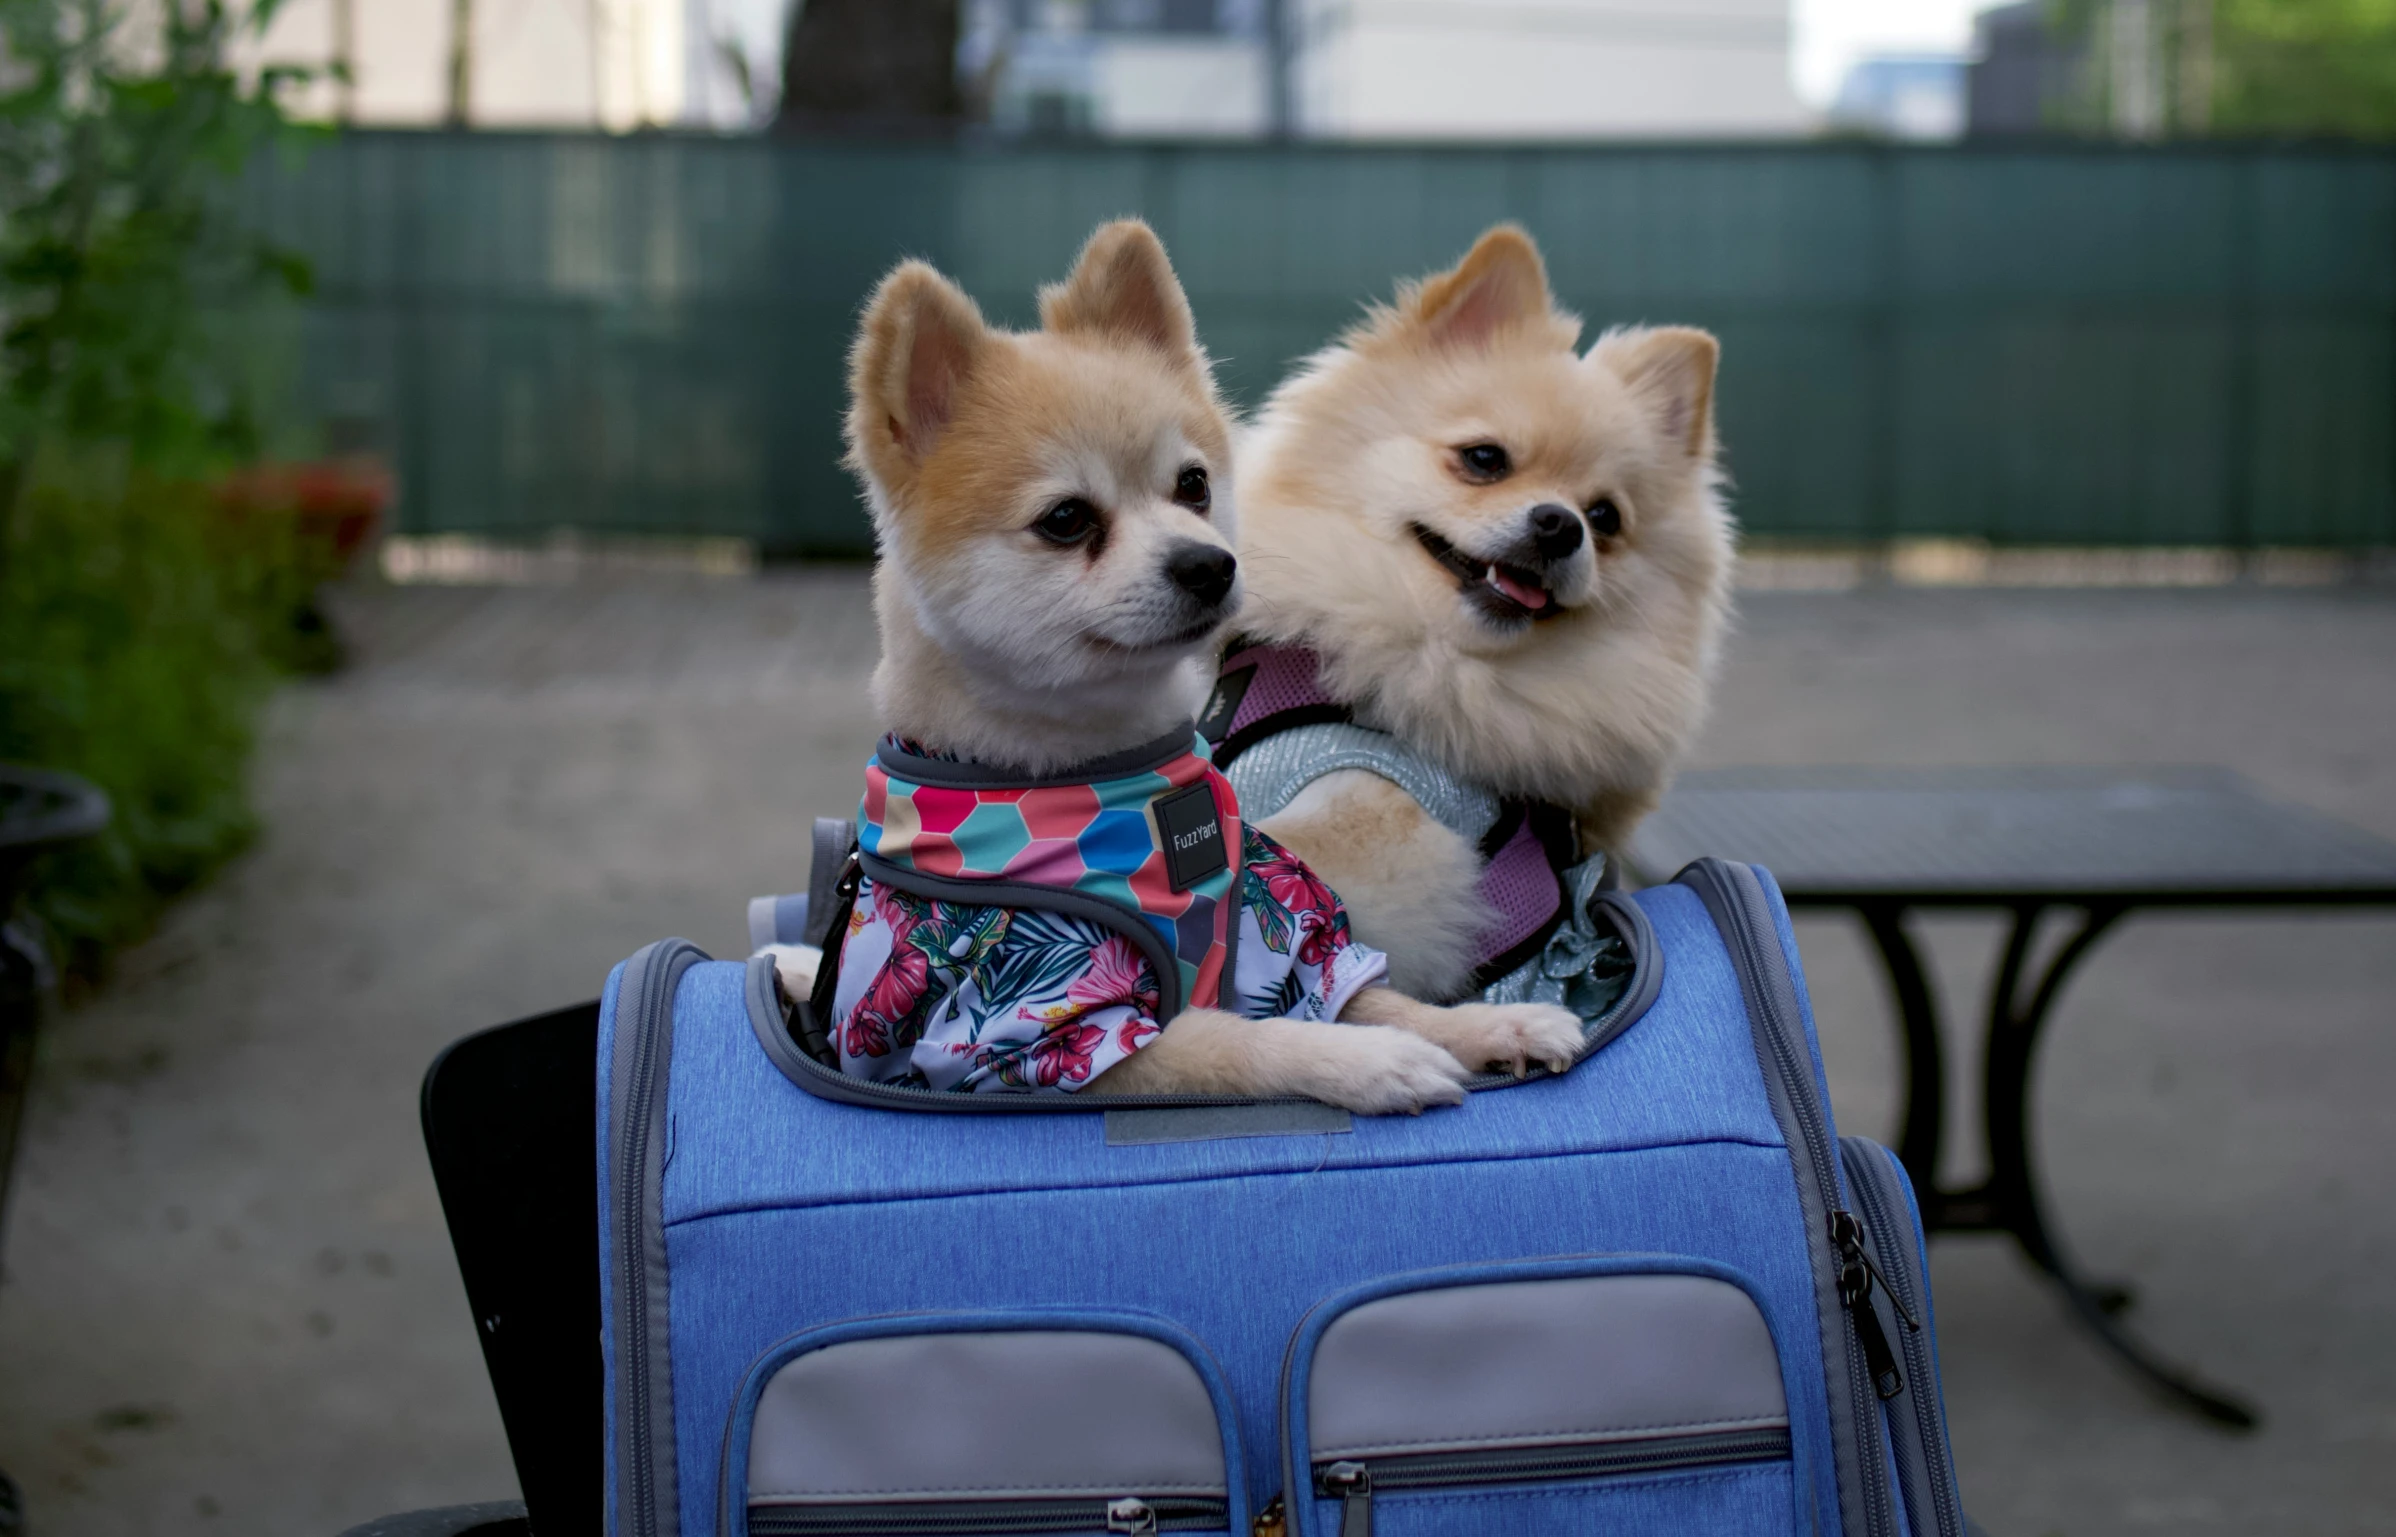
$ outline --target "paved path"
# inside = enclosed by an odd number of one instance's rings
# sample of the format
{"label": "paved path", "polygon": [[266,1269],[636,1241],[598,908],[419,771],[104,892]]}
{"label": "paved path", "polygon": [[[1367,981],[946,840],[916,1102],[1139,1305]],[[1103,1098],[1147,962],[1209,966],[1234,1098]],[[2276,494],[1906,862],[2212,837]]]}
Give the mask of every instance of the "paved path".
{"label": "paved path", "polygon": [[[321,1537],[384,1510],[501,1495],[512,1481],[414,1126],[416,1077],[439,1045],[473,1027],[590,994],[612,960],[669,931],[725,954],[740,944],[742,898],[800,879],[806,816],[845,807],[871,733],[860,686],[874,649],[858,571],[824,570],[742,581],[355,594],[362,665],[278,701],[258,787],[269,830],[256,851],[127,960],[115,987],[52,1031],[0,1261],[0,1461],[29,1485],[38,1537],[200,1533]],[[2396,1531],[2396,1211],[2385,1190],[2396,1144],[2396,921],[2348,918],[2142,919],[2107,943],[2064,1002],[2040,1080],[2059,1207],[2092,1268],[2134,1278],[2149,1331],[2263,1400],[2267,1430],[2237,1441],[2157,1409],[2061,1321],[2059,1310],[1996,1241],[1942,1239],[1935,1264],[1949,1392],[1967,1499],[1997,1537],[2167,1531],[2335,1534]],[[2285,796],[2396,835],[2396,593],[2011,594],[1894,592],[1750,600],[1705,762],[2227,762]],[[1804,933],[1844,1125],[1887,1134],[1897,1072],[1884,1001],[1857,937],[1826,919]],[[1994,927],[1962,918],[1928,931],[1952,1011],[1976,998],[1993,961]]]}

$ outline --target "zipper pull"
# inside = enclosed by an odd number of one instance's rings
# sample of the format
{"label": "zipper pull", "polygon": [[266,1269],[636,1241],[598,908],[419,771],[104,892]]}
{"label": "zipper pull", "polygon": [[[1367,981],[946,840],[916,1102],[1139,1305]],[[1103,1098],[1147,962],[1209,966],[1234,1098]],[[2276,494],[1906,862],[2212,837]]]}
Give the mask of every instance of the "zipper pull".
{"label": "zipper pull", "polygon": [[1286,1519],[1283,1497],[1277,1493],[1255,1517],[1252,1522],[1251,1537],[1286,1537]]}
{"label": "zipper pull", "polygon": [[1842,1261],[1861,1264],[1871,1279],[1877,1282],[1909,1333],[1920,1333],[1922,1325],[1911,1313],[1903,1296],[1879,1271],[1863,1241],[1868,1231],[1852,1213],[1841,1211],[1832,1213],[1831,1224],[1834,1242],[1841,1244]]}
{"label": "zipper pull", "polygon": [[1155,1537],[1158,1527],[1156,1512],[1148,1503],[1135,1497],[1112,1500],[1106,1508],[1106,1530],[1110,1532],[1132,1534],[1136,1537]]}
{"label": "zipper pull", "polygon": [[[1840,1259],[1839,1297],[1854,1323],[1877,1395],[1883,1400],[1892,1400],[1905,1390],[1904,1376],[1870,1299],[1877,1274],[1863,1245],[1863,1226],[1851,1212],[1840,1210],[1830,1213],[1829,1228]],[[1913,1328],[1917,1328],[1893,1291],[1889,1292],[1893,1305]]]}
{"label": "zipper pull", "polygon": [[1372,1514],[1373,1479],[1370,1471],[1362,1462],[1342,1461],[1331,1464],[1319,1475],[1324,1490],[1341,1498],[1344,1502],[1339,1537],[1371,1537],[1373,1525]]}

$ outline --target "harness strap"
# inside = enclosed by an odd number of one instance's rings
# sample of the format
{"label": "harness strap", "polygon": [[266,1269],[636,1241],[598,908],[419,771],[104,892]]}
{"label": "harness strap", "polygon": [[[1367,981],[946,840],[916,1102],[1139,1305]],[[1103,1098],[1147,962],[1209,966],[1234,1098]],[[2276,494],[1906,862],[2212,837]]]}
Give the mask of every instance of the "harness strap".
{"label": "harness strap", "polygon": [[1240,789],[1245,815],[1259,821],[1285,808],[1308,783],[1341,769],[1363,769],[1396,784],[1438,821],[1474,844],[1485,861],[1477,890],[1498,917],[1482,941],[1473,986],[1483,989],[1537,956],[1570,912],[1561,874],[1577,859],[1570,812],[1546,802],[1502,800],[1423,759],[1385,732],[1355,724],[1350,707],[1334,697],[1322,680],[1319,659],[1311,649],[1240,640],[1227,653],[1198,729],[1216,745],[1214,759]]}
{"label": "harness strap", "polygon": [[1200,734],[1213,744],[1216,768],[1226,769],[1244,753],[1270,737],[1301,725],[1351,722],[1350,707],[1334,698],[1320,681],[1318,659],[1311,649],[1260,644],[1235,639],[1219,670],[1217,685],[1197,723]]}

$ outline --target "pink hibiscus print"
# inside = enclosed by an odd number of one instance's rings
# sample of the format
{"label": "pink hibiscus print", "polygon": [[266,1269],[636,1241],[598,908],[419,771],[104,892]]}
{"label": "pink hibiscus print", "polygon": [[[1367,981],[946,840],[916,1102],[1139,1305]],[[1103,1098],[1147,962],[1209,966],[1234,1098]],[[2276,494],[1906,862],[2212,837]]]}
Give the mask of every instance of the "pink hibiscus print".
{"label": "pink hibiscus print", "polygon": [[1261,880],[1274,901],[1290,912],[1293,927],[1300,933],[1297,961],[1316,966],[1348,942],[1348,918],[1338,898],[1305,864],[1283,848],[1260,837],[1266,857],[1250,860],[1249,867]]}
{"label": "pink hibiscus print", "polygon": [[892,935],[894,949],[906,942],[908,936],[926,915],[923,902],[887,886],[876,884],[871,889],[873,916],[887,927]]}
{"label": "pink hibiscus print", "polygon": [[889,1054],[894,1036],[920,1004],[930,984],[929,960],[920,949],[903,945],[894,949],[872,980],[842,1028],[841,1051],[848,1057],[879,1057]]}
{"label": "pink hibiscus print", "polygon": [[1051,1029],[1034,1044],[1028,1054],[1036,1081],[1042,1088],[1052,1088],[1063,1082],[1082,1083],[1090,1077],[1096,1051],[1104,1044],[1107,1032],[1103,1028],[1092,1025],[1068,1025]]}
{"label": "pink hibiscus print", "polygon": [[1079,1011],[1124,1004],[1153,1016],[1160,1004],[1159,985],[1152,968],[1136,948],[1121,935],[1112,935],[1091,952],[1089,966],[1067,986],[1066,1000]]}

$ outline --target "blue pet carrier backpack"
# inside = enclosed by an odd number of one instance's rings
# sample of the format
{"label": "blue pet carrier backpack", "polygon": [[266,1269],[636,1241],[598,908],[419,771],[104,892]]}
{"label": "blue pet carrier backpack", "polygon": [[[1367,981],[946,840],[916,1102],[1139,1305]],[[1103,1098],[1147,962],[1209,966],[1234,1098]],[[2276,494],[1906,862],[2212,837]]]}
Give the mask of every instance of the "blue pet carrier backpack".
{"label": "blue pet carrier backpack", "polygon": [[615,1537],[1208,1532],[1306,1537],[1513,1537],[1541,1533],[1958,1537],[1964,1530],[1945,1434],[1921,1227],[1903,1171],[1883,1147],[1835,1135],[1792,929],[1768,874],[1705,860],[1662,887],[1602,894],[1603,914],[1634,955],[1633,985],[1589,1031],[1590,1051],[1569,1073],[1477,1082],[1466,1104],[1416,1117],[1358,1118],[1311,1102],[1047,1095],[949,1095],[849,1081],[800,1049],[769,962],[715,963],[679,940],[650,945],[617,968],[604,995],[597,1073],[609,1531]]}

